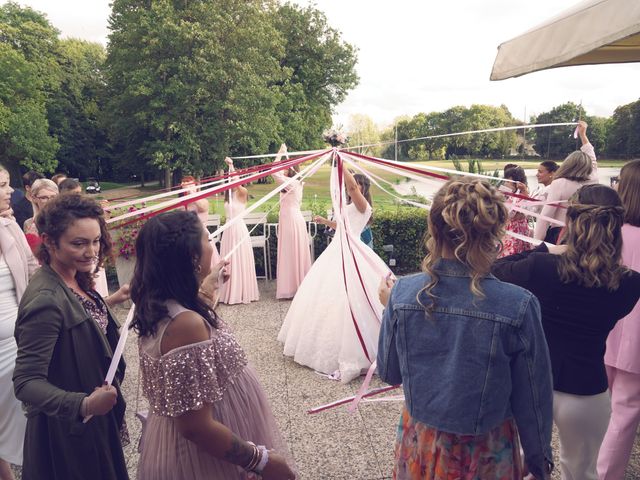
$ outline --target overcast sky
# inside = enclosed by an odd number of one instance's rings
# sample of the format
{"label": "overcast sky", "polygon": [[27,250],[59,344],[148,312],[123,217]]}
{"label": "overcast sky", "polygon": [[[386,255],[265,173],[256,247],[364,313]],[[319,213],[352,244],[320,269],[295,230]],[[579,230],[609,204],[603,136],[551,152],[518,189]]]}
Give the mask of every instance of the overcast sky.
{"label": "overcast sky", "polygon": [[[619,105],[637,100],[640,96],[640,64],[570,67],[534,73],[519,78],[496,82],[488,81],[498,45],[576,4],[576,0],[343,0],[297,0],[300,5],[314,4],[326,14],[332,26],[342,32],[343,38],[358,48],[358,72],[361,82],[336,109],[334,119],[336,123],[348,124],[349,114],[360,113],[369,115],[381,126],[391,124],[397,116],[421,112],[442,111],[452,106],[479,103],[497,105],[506,104],[515,117],[520,118],[545,111],[565,101],[581,102],[589,114],[608,116]],[[109,0],[20,0],[19,3],[46,13],[52,24],[62,32],[63,37],[76,37],[107,44]]]}

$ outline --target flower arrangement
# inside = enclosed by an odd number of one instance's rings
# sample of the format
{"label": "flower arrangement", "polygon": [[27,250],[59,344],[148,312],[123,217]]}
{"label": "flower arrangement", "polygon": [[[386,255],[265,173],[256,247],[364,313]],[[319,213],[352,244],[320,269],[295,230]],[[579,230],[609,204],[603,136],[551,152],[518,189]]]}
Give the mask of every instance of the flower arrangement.
{"label": "flower arrangement", "polygon": [[323,132],[323,139],[333,147],[339,147],[345,145],[349,141],[349,137],[344,133],[336,129],[331,129]]}
{"label": "flower arrangement", "polygon": [[[142,225],[140,222],[136,222],[117,228],[113,244],[116,251],[116,255],[127,260],[136,255],[135,246],[136,240],[140,229]],[[127,208],[116,209],[112,210],[111,215],[115,217],[128,213],[134,212],[145,207],[144,202],[138,207],[132,205]],[[133,217],[126,220],[129,221],[134,217]]]}

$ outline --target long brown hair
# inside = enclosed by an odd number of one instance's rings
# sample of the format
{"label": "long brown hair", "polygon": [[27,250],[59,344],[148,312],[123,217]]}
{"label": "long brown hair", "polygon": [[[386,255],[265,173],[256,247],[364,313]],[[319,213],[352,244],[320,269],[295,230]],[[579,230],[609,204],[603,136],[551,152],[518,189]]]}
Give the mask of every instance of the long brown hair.
{"label": "long brown hair", "polygon": [[640,160],[632,160],[625,164],[620,171],[620,179],[618,187],[618,192],[625,210],[624,222],[636,227],[640,227]]}
{"label": "long brown hair", "polygon": [[622,239],[621,229],[624,217],[624,209],[619,196],[612,188],[598,184],[582,186],[573,196],[567,212],[566,250],[560,257],[557,270],[563,283],[575,282],[580,285],[590,288],[606,287],[611,292],[619,287],[622,277],[630,272],[621,263]]}
{"label": "long brown hair", "polygon": [[[94,288],[94,277],[97,270],[103,266],[106,259],[110,257],[112,248],[111,237],[107,228],[102,207],[95,201],[79,194],[66,194],[57,196],[46,204],[44,208],[40,211],[35,220],[38,232],[42,235],[47,235],[57,246],[61,237],[73,222],[80,219],[89,218],[97,220],[99,224],[101,237],[97,263],[94,272],[77,272],[76,278],[80,287],[86,291]],[[44,241],[35,255],[42,263],[50,264],[51,256]]]}
{"label": "long brown hair", "polygon": [[559,167],[554,174],[553,179],[556,180],[562,178],[573,181],[582,182],[589,180],[593,170],[592,161],[590,157],[585,153],[579,150],[568,155]]}
{"label": "long brown hair", "polygon": [[490,272],[491,266],[497,255],[508,217],[508,210],[504,205],[502,193],[486,181],[466,178],[460,179],[456,178],[448,181],[434,196],[428,219],[429,236],[426,242],[427,254],[422,263],[422,268],[432,279],[417,295],[418,301],[423,290],[433,302],[424,308],[431,312],[436,301],[432,291],[438,282],[438,277],[434,269],[435,263],[442,258],[446,251],[452,252],[456,259],[468,267],[471,274],[471,290],[474,296],[484,297],[479,281]]}

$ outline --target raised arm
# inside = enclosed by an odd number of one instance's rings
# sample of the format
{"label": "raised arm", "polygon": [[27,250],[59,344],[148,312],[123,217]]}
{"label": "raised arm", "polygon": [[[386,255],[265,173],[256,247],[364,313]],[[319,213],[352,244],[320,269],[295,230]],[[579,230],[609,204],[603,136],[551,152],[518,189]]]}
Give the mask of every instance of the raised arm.
{"label": "raised arm", "polygon": [[369,204],[364,196],[360,190],[358,184],[353,175],[347,168],[343,169],[344,174],[345,188],[352,201],[360,213],[364,213],[366,209]]}
{"label": "raised arm", "polygon": [[592,172],[590,176],[590,180],[597,181],[598,179],[598,167],[597,160],[594,148],[590,142],[588,138],[586,133],[588,126],[587,122],[581,121],[578,124],[577,129],[582,145],[580,149],[583,152],[591,159],[592,165]]}
{"label": "raised arm", "polygon": [[[273,163],[279,163],[284,155],[287,155],[287,149],[286,144],[282,143]],[[284,173],[281,169],[280,171],[273,173],[272,176],[276,182],[276,183],[280,184],[284,183],[287,179]]]}
{"label": "raised arm", "polygon": [[[248,190],[243,186],[239,185],[239,186],[232,188],[233,193],[237,195],[240,200],[246,202],[248,198]],[[226,157],[224,160],[228,166],[230,174],[231,173],[235,172],[235,169],[233,161],[230,157]]]}

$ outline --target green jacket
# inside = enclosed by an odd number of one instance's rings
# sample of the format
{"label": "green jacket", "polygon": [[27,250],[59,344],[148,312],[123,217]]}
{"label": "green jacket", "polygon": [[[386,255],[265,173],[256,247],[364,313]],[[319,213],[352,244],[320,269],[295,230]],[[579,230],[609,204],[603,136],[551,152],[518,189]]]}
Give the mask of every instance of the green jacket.
{"label": "green jacket", "polygon": [[27,480],[56,479],[75,480],[108,480],[128,478],[119,432],[123,422],[126,405],[120,390],[120,383],[123,379],[125,366],[122,360],[113,384],[118,391],[117,403],[108,415],[94,417],[85,424],[78,413],[82,399],[103,383],[119,336],[118,327],[110,310],[106,337],[59,275],[45,264],[33,275],[21,300],[15,330],[18,351],[13,378],[16,397],[24,403],[27,417],[22,479]]}

